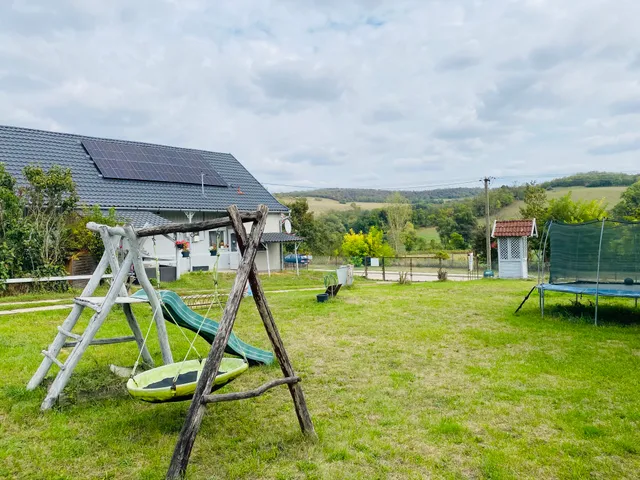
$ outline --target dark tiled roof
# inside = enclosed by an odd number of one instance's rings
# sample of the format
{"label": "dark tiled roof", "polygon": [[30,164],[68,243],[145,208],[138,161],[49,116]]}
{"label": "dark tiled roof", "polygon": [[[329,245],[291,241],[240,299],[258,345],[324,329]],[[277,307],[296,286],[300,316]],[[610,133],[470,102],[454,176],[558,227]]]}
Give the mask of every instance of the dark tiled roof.
{"label": "dark tiled roof", "polygon": [[144,228],[148,226],[157,226],[171,223],[170,221],[160,216],[148,211],[142,211],[138,210],[134,211],[127,211],[117,210],[116,214],[119,220],[125,223],[130,223],[135,228]]}
{"label": "dark tiled roof", "polygon": [[261,241],[264,243],[277,243],[298,242],[302,242],[305,238],[293,234],[289,234],[282,232],[266,232],[262,234]]}
{"label": "dark tiled roof", "polygon": [[505,220],[495,221],[492,234],[493,237],[522,237],[537,236],[537,232],[535,219],[530,220]]}
{"label": "dark tiled roof", "polygon": [[[19,183],[23,183],[22,169],[28,164],[40,164],[44,169],[56,164],[71,170],[82,203],[122,209],[165,210],[184,210],[224,212],[229,205],[234,204],[242,211],[254,211],[260,203],[267,205],[271,211],[284,212],[288,209],[282,205],[230,154],[202,151],[197,150],[224,179],[228,187],[205,186],[204,197],[200,185],[109,179],[103,178],[81,144],[81,140],[94,137],[5,126],[0,126],[0,160]],[[144,143],[115,140],[122,144],[149,145]],[[177,147],[163,147],[171,149],[183,150]]]}

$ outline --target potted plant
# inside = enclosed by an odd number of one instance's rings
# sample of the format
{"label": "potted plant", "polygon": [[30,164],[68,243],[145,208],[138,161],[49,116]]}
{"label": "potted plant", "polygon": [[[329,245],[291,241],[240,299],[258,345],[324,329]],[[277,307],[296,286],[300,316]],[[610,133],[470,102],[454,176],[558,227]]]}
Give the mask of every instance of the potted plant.
{"label": "potted plant", "polygon": [[186,245],[188,249],[188,242],[184,240],[177,240],[175,243],[175,247],[180,250],[184,250],[184,249]]}
{"label": "potted plant", "polygon": [[214,245],[209,248],[210,254],[210,256],[217,256],[217,247]]}
{"label": "potted plant", "polygon": [[184,258],[188,258],[190,255],[190,247],[189,242],[184,242],[182,249],[182,255]]}

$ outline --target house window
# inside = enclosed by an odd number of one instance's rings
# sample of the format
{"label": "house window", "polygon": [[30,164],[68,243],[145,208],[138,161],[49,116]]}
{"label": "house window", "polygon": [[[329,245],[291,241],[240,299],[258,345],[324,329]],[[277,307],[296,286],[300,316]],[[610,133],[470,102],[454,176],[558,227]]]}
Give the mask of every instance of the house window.
{"label": "house window", "polygon": [[209,231],[209,245],[212,246],[220,247],[221,244],[224,245],[224,231],[220,230]]}

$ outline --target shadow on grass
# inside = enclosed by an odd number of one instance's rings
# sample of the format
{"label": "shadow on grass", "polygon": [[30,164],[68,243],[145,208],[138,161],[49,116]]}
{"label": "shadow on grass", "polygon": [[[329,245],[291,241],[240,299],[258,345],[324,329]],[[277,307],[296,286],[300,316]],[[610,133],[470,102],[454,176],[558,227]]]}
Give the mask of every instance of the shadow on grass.
{"label": "shadow on grass", "polygon": [[[631,326],[640,325],[640,308],[636,308],[633,303],[625,304],[616,302],[615,304],[607,304],[599,303],[598,310],[598,325]],[[545,316],[551,316],[572,322],[590,324],[594,324],[595,312],[595,302],[591,300],[584,301],[573,301],[567,304],[560,304],[550,305],[545,308]]]}

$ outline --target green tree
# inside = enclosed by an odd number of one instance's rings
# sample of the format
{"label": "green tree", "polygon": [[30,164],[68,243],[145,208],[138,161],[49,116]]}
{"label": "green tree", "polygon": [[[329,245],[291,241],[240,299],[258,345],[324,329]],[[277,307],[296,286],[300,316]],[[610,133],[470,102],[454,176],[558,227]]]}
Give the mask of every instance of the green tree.
{"label": "green tree", "polygon": [[630,220],[631,221],[636,221],[640,220],[640,181],[628,187],[623,193],[619,202],[612,210],[613,215],[618,219]]}
{"label": "green tree", "polygon": [[81,211],[74,212],[69,221],[65,249],[70,254],[74,254],[85,251],[90,253],[95,259],[99,259],[102,255],[104,251],[104,245],[99,234],[91,231],[86,228],[87,222],[94,222],[100,224],[113,226],[118,224],[118,219],[114,208],[111,208],[105,216],[102,212],[98,204],[91,207],[84,206]]}
{"label": "green tree", "polygon": [[593,200],[589,201],[581,200],[574,201],[572,198],[572,193],[568,192],[566,195],[549,201],[549,205],[545,214],[545,222],[550,220],[558,222],[573,223],[579,223],[594,220],[600,220],[606,216],[606,205],[603,200]]}
{"label": "green tree", "polygon": [[395,253],[389,244],[384,241],[383,232],[373,226],[367,234],[362,232],[356,233],[352,230],[345,234],[343,238],[342,249],[343,254],[353,258],[374,257],[393,257]]}
{"label": "green tree", "polygon": [[32,265],[32,269],[39,276],[64,273],[63,263],[66,258],[65,244],[67,231],[67,224],[76,208],[78,198],[70,169],[64,169],[56,165],[52,166],[47,172],[40,166],[31,165],[24,168],[23,172],[27,184],[21,191],[26,209],[26,215],[24,219],[24,226],[29,231],[26,240],[26,252]]}
{"label": "green tree", "polygon": [[463,250],[467,248],[467,244],[462,235],[456,232],[451,233],[450,242],[450,247],[455,250]]}
{"label": "green tree", "polygon": [[417,231],[414,226],[411,222],[407,222],[400,236],[406,251],[410,252],[418,250],[419,242],[420,237],[418,236]]}
{"label": "green tree", "polygon": [[530,183],[525,188],[524,200],[525,206],[520,208],[520,214],[523,219],[536,219],[539,224],[543,224],[546,215],[547,203],[547,195],[545,189],[533,183]]}
{"label": "green tree", "polygon": [[395,251],[399,251],[401,243],[401,233],[411,218],[412,212],[412,207],[408,200],[397,191],[385,199],[387,204],[386,209],[389,240]]}
{"label": "green tree", "polygon": [[[22,235],[22,212],[23,204],[15,189],[16,183],[14,178],[7,172],[3,163],[0,163],[0,280],[19,276],[21,270],[22,248],[23,244]],[[1,284],[1,288],[5,288],[5,284]]]}

